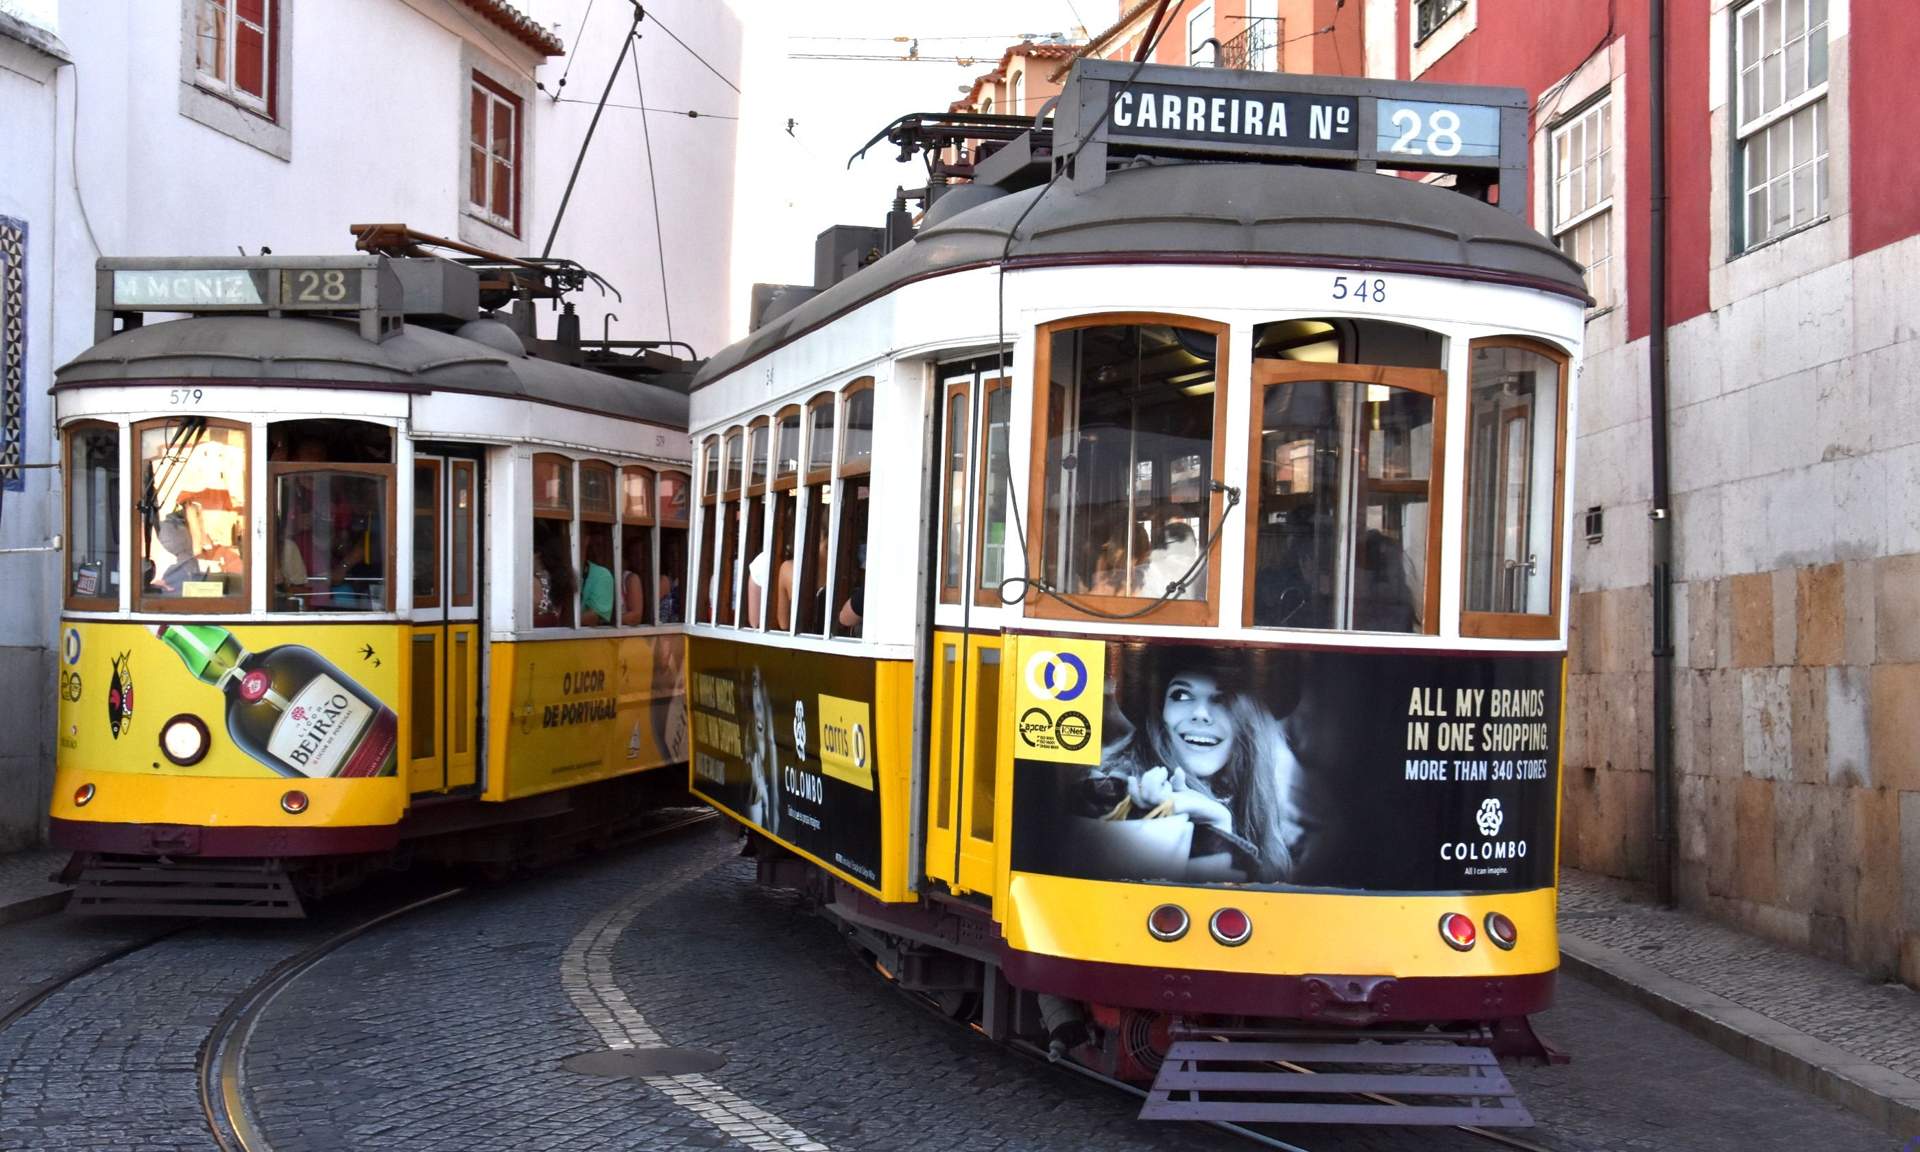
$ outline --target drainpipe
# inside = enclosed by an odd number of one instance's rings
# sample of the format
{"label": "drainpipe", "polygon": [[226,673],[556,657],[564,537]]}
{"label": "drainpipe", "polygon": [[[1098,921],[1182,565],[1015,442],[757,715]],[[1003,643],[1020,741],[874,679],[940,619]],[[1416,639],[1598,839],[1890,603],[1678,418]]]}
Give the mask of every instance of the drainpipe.
{"label": "drainpipe", "polygon": [[1652,457],[1651,560],[1653,690],[1654,864],[1656,894],[1661,906],[1673,907],[1676,845],[1674,831],[1675,785],[1673,770],[1673,667],[1672,514],[1669,489],[1668,394],[1667,230],[1665,0],[1649,0],[1650,39],[1650,222],[1649,297],[1653,312],[1649,344],[1649,390]]}

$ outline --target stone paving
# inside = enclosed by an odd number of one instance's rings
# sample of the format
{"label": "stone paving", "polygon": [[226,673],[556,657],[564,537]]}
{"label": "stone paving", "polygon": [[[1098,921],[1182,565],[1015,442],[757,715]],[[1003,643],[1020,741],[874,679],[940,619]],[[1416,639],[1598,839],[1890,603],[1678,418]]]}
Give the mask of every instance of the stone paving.
{"label": "stone paving", "polygon": [[70,854],[64,851],[48,848],[36,848],[12,853],[0,853],[0,924],[16,918],[8,909],[19,908],[23,911],[38,911],[45,898],[66,891],[68,886],[51,879],[68,861]]}
{"label": "stone paving", "polygon": [[1562,869],[1560,932],[1612,948],[1656,969],[1899,1074],[1920,1081],[1920,994],[1902,984],[1875,981],[1852,969],[1758,939],[1689,912],[1658,909],[1645,888],[1571,869]]}

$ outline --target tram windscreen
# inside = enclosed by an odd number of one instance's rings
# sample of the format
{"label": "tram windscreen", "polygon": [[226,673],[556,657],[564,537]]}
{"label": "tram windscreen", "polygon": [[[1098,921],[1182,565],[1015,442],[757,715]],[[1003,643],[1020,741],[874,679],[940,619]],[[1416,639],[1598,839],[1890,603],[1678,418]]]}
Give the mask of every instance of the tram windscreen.
{"label": "tram windscreen", "polygon": [[1167,325],[1112,325],[1057,331],[1051,336],[1043,555],[1044,570],[1055,586],[1078,595],[1152,598],[1172,594],[1178,599],[1202,599],[1208,581],[1203,556],[1214,452],[1216,335]]}
{"label": "tram windscreen", "polygon": [[248,432],[243,428],[218,425],[196,417],[142,427],[138,432],[142,489],[137,504],[141,514],[141,598],[148,601],[193,599],[205,608],[216,600],[243,601],[246,587],[246,519],[248,495]]}

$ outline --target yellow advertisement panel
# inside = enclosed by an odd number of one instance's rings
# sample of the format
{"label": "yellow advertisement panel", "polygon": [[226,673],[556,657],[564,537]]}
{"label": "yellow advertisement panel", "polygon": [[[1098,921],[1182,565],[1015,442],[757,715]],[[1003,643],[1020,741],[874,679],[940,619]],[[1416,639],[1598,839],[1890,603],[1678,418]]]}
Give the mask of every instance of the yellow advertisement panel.
{"label": "yellow advertisement panel", "polygon": [[519,797],[687,760],[687,717],[682,670],[684,637],[676,633],[647,636],[612,636],[493,644],[488,796],[495,798]]}
{"label": "yellow advertisement panel", "polygon": [[61,769],[207,777],[365,778],[396,775],[400,735],[400,629],[394,625],[223,625],[187,622],[156,624],[67,622],[61,628],[58,681],[58,764]]}
{"label": "yellow advertisement panel", "polygon": [[[820,711],[820,759],[823,774],[871,792],[875,786],[871,752],[872,729],[869,705],[864,701],[849,700],[821,693],[817,698]],[[804,749],[804,718],[796,716],[795,735]],[[804,708],[803,701],[796,708]]]}
{"label": "yellow advertisement panel", "polygon": [[1029,636],[1017,638],[1015,729],[1018,742],[1015,755],[1023,759],[1070,764],[1096,764],[1100,762],[1106,670],[1106,642],[1099,640]]}

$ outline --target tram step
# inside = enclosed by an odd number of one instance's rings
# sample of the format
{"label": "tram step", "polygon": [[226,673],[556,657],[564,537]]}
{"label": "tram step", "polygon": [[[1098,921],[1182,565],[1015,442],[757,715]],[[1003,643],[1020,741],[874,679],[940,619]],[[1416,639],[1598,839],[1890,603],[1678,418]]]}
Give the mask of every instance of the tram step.
{"label": "tram step", "polygon": [[253,864],[180,866],[149,861],[121,862],[96,860],[81,868],[67,910],[79,915],[182,916],[241,918],[301,918],[305,914],[290,878],[278,865]]}
{"label": "tram step", "polygon": [[1534,1122],[1488,1048],[1463,1045],[1431,1037],[1378,1042],[1364,1035],[1352,1040],[1326,1040],[1323,1032],[1314,1039],[1174,1039],[1139,1115],[1140,1119],[1230,1122],[1505,1127],[1531,1127]]}

